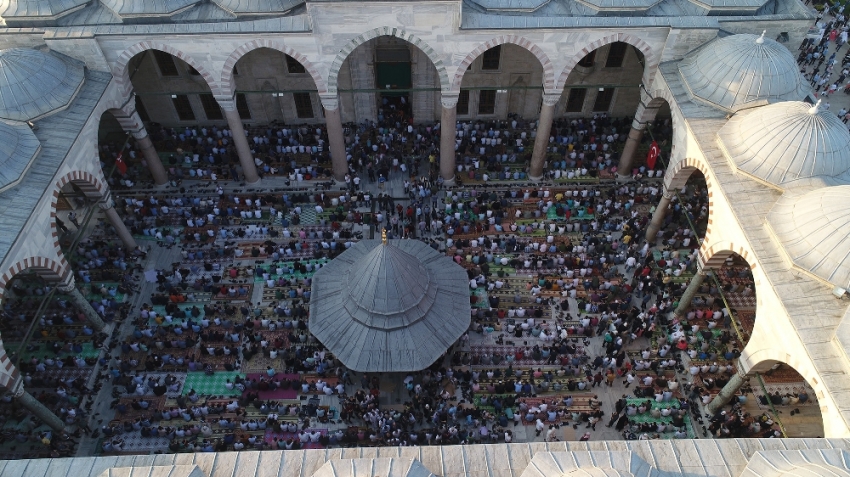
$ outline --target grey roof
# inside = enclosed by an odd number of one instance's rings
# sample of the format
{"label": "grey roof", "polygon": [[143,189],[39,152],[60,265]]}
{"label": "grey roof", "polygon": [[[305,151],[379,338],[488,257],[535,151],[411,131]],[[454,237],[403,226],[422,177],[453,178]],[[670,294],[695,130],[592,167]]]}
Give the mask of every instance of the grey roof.
{"label": "grey roof", "polygon": [[739,170],[767,183],[783,189],[792,186],[816,186],[850,184],[850,134],[844,124],[832,113],[806,103],[793,101],[773,104],[738,113],[718,131],[718,141],[729,162]]}
{"label": "grey roof", "polygon": [[691,0],[696,4],[712,11],[725,10],[734,11],[738,12],[744,10],[755,10],[766,4],[768,0]]}
{"label": "grey roof", "polygon": [[[635,441],[545,442],[456,446],[366,447],[298,450],[294,451],[253,451],[214,453],[187,453],[148,455],[132,455],[0,461],[0,477],[54,477],[58,476],[97,477],[109,469],[131,467],[198,466],[207,477],[312,477],[326,462],[348,459],[416,459],[435,475],[443,477],[519,477],[540,454],[565,453],[575,464],[564,469],[598,467],[625,469],[622,454],[632,454],[631,460],[643,460],[650,468],[680,476],[732,477],[741,475],[761,453],[781,453],[796,463],[795,454],[801,454],[813,461],[816,454],[822,454],[828,462],[841,462],[837,454],[850,447],[850,441],[842,439],[659,439]],[[550,473],[545,477],[561,477],[562,473]],[[653,474],[633,472],[637,476],[646,477]],[[373,472],[366,472],[362,477],[373,477]]]}
{"label": "grey roof", "polygon": [[491,11],[521,11],[532,12],[537,10],[551,1],[549,0],[471,0],[486,10]]}
{"label": "grey roof", "polygon": [[357,459],[341,459],[328,461],[311,476],[314,477],[434,477],[432,473],[417,460],[413,459],[391,458],[380,458],[376,459],[364,458]]}
{"label": "grey roof", "polygon": [[200,0],[146,0],[142,1],[136,0],[99,0],[106,6],[122,17],[127,16],[152,16],[169,15],[187,8],[197,3]]}
{"label": "grey roof", "polygon": [[850,465],[848,461],[850,454],[845,450],[831,450],[820,452],[807,450],[785,451],[779,452],[775,451],[759,452],[752,457],[740,477],[771,477],[775,476],[798,477],[850,477]]}
{"label": "grey roof", "polygon": [[605,11],[610,10],[625,10],[634,11],[645,10],[659,3],[662,0],[575,0],[581,3],[588,5],[596,9]]}
{"label": "grey roof", "polygon": [[124,467],[112,468],[104,471],[99,477],[207,477],[201,469],[196,465],[174,465],[172,466],[152,466]]}
{"label": "grey roof", "polygon": [[17,240],[43,194],[52,194],[54,176],[91,115],[112,77],[109,73],[86,70],[82,88],[69,106],[63,110],[37,121],[38,130],[33,132],[42,145],[42,150],[29,169],[18,186],[0,193],[0,229],[4,231],[0,236],[0,263],[4,260],[12,246]]}
{"label": "grey roof", "polygon": [[211,0],[216,4],[228,11],[237,14],[280,14],[297,6],[305,2],[302,0]]}
{"label": "grey roof", "polygon": [[42,17],[55,18],[84,5],[91,0],[12,0],[2,14],[2,17]]}
{"label": "grey roof", "polygon": [[28,125],[24,123],[0,119],[0,192],[15,186],[19,183],[41,149],[40,143]]}
{"label": "grey roof", "polygon": [[310,332],[335,354],[348,368],[361,372],[389,372],[418,371],[431,365],[467,330],[470,322],[468,281],[466,271],[449,259],[418,240],[392,240],[386,245],[377,240],[365,240],[359,242],[317,272],[313,279],[310,309]]}
{"label": "grey roof", "polygon": [[845,288],[850,288],[850,209],[847,205],[850,201],[850,186],[822,187],[802,195],[785,193],[770,211],[767,218],[771,230],[790,261],[799,268],[831,284]]}
{"label": "grey roof", "polygon": [[0,51],[0,118],[22,121],[34,120],[66,107],[77,94],[83,83],[84,69],[82,63],[54,53],[24,48],[13,48]]}
{"label": "grey roof", "polygon": [[773,40],[750,34],[737,34],[714,40],[686,56],[679,64],[679,72],[691,98],[726,111],[731,112],[771,102],[797,100],[802,100],[810,90],[799,73],[795,59],[787,48]]}
{"label": "grey roof", "polygon": [[174,22],[209,22],[228,21],[236,19],[236,15],[233,13],[224,9],[216,4],[211,2],[207,3],[205,2],[180,13],[176,14],[171,17]]}

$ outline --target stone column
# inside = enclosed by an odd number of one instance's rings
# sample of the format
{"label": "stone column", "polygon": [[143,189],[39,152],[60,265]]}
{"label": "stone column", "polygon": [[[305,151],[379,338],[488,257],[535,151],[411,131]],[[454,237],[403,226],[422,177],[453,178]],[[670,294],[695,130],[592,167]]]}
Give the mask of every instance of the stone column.
{"label": "stone column", "polygon": [[443,92],[441,96],[441,103],[442,107],[441,111],[440,134],[440,154],[439,161],[440,175],[445,186],[453,186],[455,183],[456,159],[455,141],[456,127],[457,105],[459,94],[458,92]]}
{"label": "stone column", "polygon": [[117,234],[128,251],[132,251],[137,247],[137,243],[114,208],[114,202],[111,198],[111,192],[108,192],[98,204],[98,205],[104,212],[111,225],[115,228]]}
{"label": "stone column", "polygon": [[[714,415],[723,408],[734,396],[738,392],[745,382],[747,376],[737,373],[731,377],[729,381],[713,399],[709,403],[706,407],[706,410],[709,414]],[[739,363],[737,367],[741,367]]]}
{"label": "stone column", "polygon": [[549,145],[549,140],[555,107],[560,99],[560,93],[548,93],[544,92],[540,114],[532,156],[529,174],[529,179],[535,181],[542,180],[544,165]]}
{"label": "stone column", "polygon": [[60,432],[66,432],[66,426],[62,419],[57,416],[45,406],[41,402],[31,395],[20,385],[18,389],[14,394],[15,400],[22,406],[55,431]]}
{"label": "stone column", "polygon": [[344,181],[345,176],[348,172],[348,163],[342,124],[339,97],[335,92],[330,94],[320,94],[320,98],[325,111],[325,117],[326,125],[329,141],[329,150],[331,155],[334,179],[338,182]]}
{"label": "stone column", "polygon": [[152,175],[156,185],[165,185],[168,181],[168,177],[160,158],[141,120],[136,111],[133,111],[125,116],[119,116],[118,112],[114,115],[116,119],[125,131],[131,133],[136,141],[136,145],[141,152],[148,167]]}
{"label": "stone column", "polygon": [[252,184],[256,183],[260,180],[254,160],[253,155],[244,130],[243,124],[234,100],[225,101],[219,100],[219,103],[225,115],[232,134],[232,139],[236,149],[243,172],[245,183]]}
{"label": "stone column", "polygon": [[672,199],[672,193],[665,188],[662,197],[654,212],[646,232],[646,239],[651,245],[655,243],[656,237],[663,224],[663,222]]}
{"label": "stone column", "polygon": [[75,285],[75,281],[71,273],[57,286],[57,290],[62,293],[67,294],[75,305],[82,310],[89,322],[95,330],[100,331],[105,327],[105,324],[100,316]]}
{"label": "stone column", "polygon": [[690,307],[691,302],[700,287],[704,281],[709,272],[710,271],[698,266],[699,270],[693,277],[679,301],[679,303],[674,313],[680,317],[685,315]]}
{"label": "stone column", "polygon": [[160,186],[168,183],[168,175],[154,146],[146,130],[143,129],[132,133],[136,141],[136,145],[140,150],[151,173],[156,185]]}
{"label": "stone column", "polygon": [[635,153],[641,141],[646,125],[635,118],[633,122],[630,130],[619,161],[617,173],[618,173],[618,180],[627,180],[631,178],[631,171]]}

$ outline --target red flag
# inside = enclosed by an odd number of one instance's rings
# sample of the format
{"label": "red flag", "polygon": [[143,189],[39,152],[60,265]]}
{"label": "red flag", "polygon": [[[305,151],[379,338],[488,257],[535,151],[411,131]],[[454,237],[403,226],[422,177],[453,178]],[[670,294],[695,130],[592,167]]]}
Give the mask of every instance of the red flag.
{"label": "red flag", "polygon": [[654,169],[659,152],[659,148],[656,141],[653,141],[649,149],[647,157],[647,165],[649,169]]}
{"label": "red flag", "polygon": [[127,166],[122,157],[123,155],[123,150],[118,156],[115,161],[115,165],[121,175],[125,175],[127,171]]}

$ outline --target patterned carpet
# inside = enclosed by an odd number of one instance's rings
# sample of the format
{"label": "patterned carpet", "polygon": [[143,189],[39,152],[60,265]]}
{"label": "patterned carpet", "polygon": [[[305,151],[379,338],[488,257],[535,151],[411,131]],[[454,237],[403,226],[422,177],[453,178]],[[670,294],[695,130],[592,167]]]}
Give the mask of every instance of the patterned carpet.
{"label": "patterned carpet", "polygon": [[120,437],[124,439],[123,452],[153,452],[160,451],[167,452],[170,442],[167,437],[141,437],[139,432],[131,432],[120,435]]}
{"label": "patterned carpet", "polygon": [[200,395],[222,396],[238,396],[242,393],[236,389],[231,390],[225,389],[225,384],[228,379],[233,382],[238,375],[244,377],[243,373],[235,372],[217,371],[212,376],[208,376],[203,372],[188,372],[183,387],[183,394],[186,395],[193,389]]}
{"label": "patterned carpet", "polygon": [[301,221],[301,225],[316,225],[318,222],[318,215],[314,207],[309,206],[311,205],[307,205],[302,207],[302,212],[300,217]]}

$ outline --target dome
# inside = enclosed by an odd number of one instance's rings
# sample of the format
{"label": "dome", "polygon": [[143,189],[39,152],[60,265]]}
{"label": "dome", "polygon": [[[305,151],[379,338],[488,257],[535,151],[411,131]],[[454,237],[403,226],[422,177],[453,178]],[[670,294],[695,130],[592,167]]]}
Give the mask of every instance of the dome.
{"label": "dome", "polygon": [[846,207],[850,199],[850,186],[823,187],[804,194],[784,194],[774,206],[768,214],[768,223],[776,239],[781,245],[791,262],[799,268],[836,286],[850,289],[850,208]]}
{"label": "dome", "polygon": [[[385,316],[403,313],[421,302],[428,292],[429,282],[429,272],[417,258],[397,247],[383,245],[377,247],[359,259],[348,272],[347,281],[350,285],[349,293],[350,303],[371,313]],[[381,326],[390,327],[395,325],[388,322]]]}
{"label": "dome", "polygon": [[82,64],[63,59],[53,53],[24,48],[14,48],[0,51],[0,118],[22,121],[36,120],[57,110],[64,109],[73,100],[83,83],[84,71]]}
{"label": "dome", "polygon": [[4,120],[0,119],[0,193],[18,184],[28,169],[40,150],[41,146],[39,141],[28,126],[24,123]]}
{"label": "dome", "polygon": [[718,131],[718,141],[728,160],[740,171],[781,188],[803,185],[820,186],[845,184],[850,183],[850,133],[842,122],[832,113],[802,102],[795,101],[772,104],[737,114]]}
{"label": "dome", "polygon": [[793,469],[776,473],[776,477],[850,477],[850,473],[847,469],[829,465],[811,463],[807,464],[798,465]]}
{"label": "dome", "polygon": [[715,40],[685,57],[679,64],[679,71],[689,97],[726,111],[732,112],[769,102],[802,100],[810,90],[799,73],[795,59],[788,49],[773,40],[750,34],[738,34]]}
{"label": "dome", "polygon": [[433,364],[468,329],[470,321],[470,304],[469,279],[465,269],[423,242],[416,240],[361,240],[317,271],[313,277],[310,301],[309,331],[348,368],[358,372],[402,372],[419,371]]}
{"label": "dome", "polygon": [[578,468],[564,473],[562,477],[634,477],[631,472],[617,470],[609,467],[596,467],[592,468]]}

